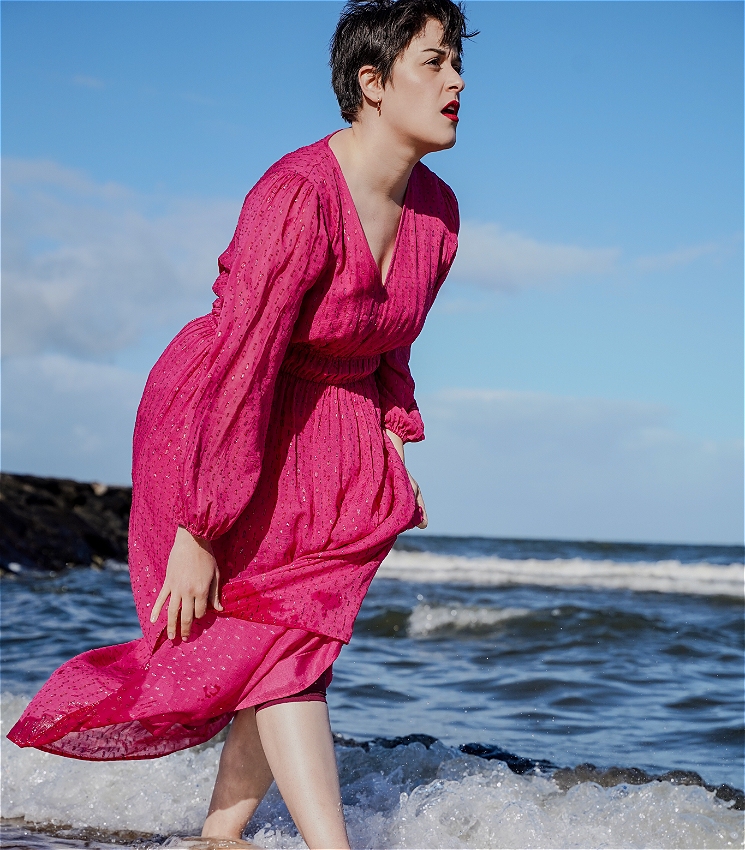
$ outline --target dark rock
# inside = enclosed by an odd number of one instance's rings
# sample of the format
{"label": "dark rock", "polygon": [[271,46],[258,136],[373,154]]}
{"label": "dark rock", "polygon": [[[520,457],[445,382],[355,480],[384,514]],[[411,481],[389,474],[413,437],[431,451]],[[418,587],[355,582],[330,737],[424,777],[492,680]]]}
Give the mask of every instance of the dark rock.
{"label": "dark rock", "polygon": [[733,803],[731,808],[740,811],[745,810],[745,795],[742,790],[723,784],[717,787],[706,783],[696,771],[674,770],[658,775],[652,775],[638,768],[625,768],[613,767],[606,769],[599,769],[591,764],[581,764],[574,768],[561,768],[553,773],[552,778],[563,791],[582,782],[594,782],[604,787],[613,787],[620,784],[640,785],[655,781],[664,781],[679,785],[691,785],[703,787],[710,792],[715,792],[715,797],[727,803]]}
{"label": "dark rock", "polygon": [[697,772],[685,770],[671,770],[654,778],[661,780],[671,782],[672,784],[689,785],[705,786],[704,780]]}
{"label": "dark rock", "polygon": [[131,498],[131,488],[70,480],[4,473],[0,473],[0,570],[17,573],[19,568],[57,571],[69,566],[101,564],[108,559],[127,561],[127,538]]}
{"label": "dark rock", "polygon": [[512,772],[519,774],[528,773],[537,769],[543,772],[557,768],[550,761],[539,759],[533,759],[516,755],[497,746],[474,743],[460,745],[459,750],[465,754],[477,756],[489,760],[498,760],[504,762]]}
{"label": "dark rock", "polygon": [[743,791],[727,784],[722,784],[716,788],[715,796],[725,802],[735,801],[732,808],[739,811],[745,811],[745,795]]}
{"label": "dark rock", "polygon": [[400,737],[390,738],[381,737],[368,741],[359,741],[336,734],[333,734],[334,742],[340,746],[361,748],[367,752],[373,746],[377,745],[387,749],[393,749],[399,746],[407,746],[414,743],[420,743],[428,749],[439,739],[432,736],[424,734],[413,734]]}
{"label": "dark rock", "polygon": [[425,746],[428,750],[438,739],[432,736],[424,734],[411,734],[406,736],[391,738],[375,738],[372,743],[376,744],[384,748],[393,749],[399,746],[407,746],[414,743],[419,743]]}
{"label": "dark rock", "polygon": [[573,786],[583,782],[593,782],[603,787],[613,787],[620,784],[639,785],[649,783],[655,778],[643,770],[633,767],[627,768],[613,767],[606,769],[600,769],[590,763],[584,763],[572,768],[561,768],[552,775],[553,779],[562,790],[567,790]]}

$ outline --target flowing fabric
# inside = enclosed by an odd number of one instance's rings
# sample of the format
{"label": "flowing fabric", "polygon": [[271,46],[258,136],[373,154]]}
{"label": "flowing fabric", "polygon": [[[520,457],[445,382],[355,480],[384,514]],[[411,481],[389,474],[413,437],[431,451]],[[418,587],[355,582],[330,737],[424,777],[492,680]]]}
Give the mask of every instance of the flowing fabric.
{"label": "flowing fabric", "polygon": [[[328,670],[351,635],[355,618],[374,573],[400,533],[422,521],[406,469],[384,429],[411,443],[425,438],[409,366],[410,349],[451,266],[457,245],[458,209],[452,190],[420,162],[411,172],[389,270],[382,280],[328,137],[283,157],[268,170],[245,199],[233,239],[219,260],[212,313],[189,323],[169,345],[150,373],[138,412],[133,443],[133,495],[129,542],[130,574],[144,639],[83,653],[56,670],[8,736],[16,743],[78,758],[111,759],[155,757],[208,740],[242,708],[302,691]],[[169,554],[179,525],[211,541],[220,570],[222,613],[211,611],[194,625],[188,641],[166,639],[166,610],[153,625],[149,617],[164,579]]]}

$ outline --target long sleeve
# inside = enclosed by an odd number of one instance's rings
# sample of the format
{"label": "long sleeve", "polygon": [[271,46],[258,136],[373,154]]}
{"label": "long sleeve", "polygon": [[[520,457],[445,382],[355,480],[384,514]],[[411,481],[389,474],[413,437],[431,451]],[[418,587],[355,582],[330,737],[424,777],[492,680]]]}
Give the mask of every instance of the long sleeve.
{"label": "long sleeve", "polygon": [[399,436],[404,443],[424,440],[424,425],[414,395],[415,384],[409,368],[410,346],[403,346],[382,355],[376,375],[378,385],[383,426]]}
{"label": "long sleeve", "polygon": [[317,191],[305,177],[287,170],[273,169],[261,179],[246,197],[232,243],[220,259],[220,275],[214,289],[218,295],[217,328],[210,349],[201,365],[199,384],[183,419],[180,471],[181,507],[180,524],[199,537],[213,539],[226,532],[248,504],[259,477],[277,375],[292,334],[305,293],[322,274],[330,250]]}
{"label": "long sleeve", "polygon": [[[376,375],[378,385],[383,426],[399,436],[404,443],[424,440],[424,425],[414,395],[415,385],[409,366],[411,345],[405,345],[383,354]],[[457,237],[459,226],[458,206],[455,196],[447,185],[437,179],[443,198],[442,220],[445,224],[437,256],[436,273],[431,298],[430,306],[450,271],[457,249]]]}

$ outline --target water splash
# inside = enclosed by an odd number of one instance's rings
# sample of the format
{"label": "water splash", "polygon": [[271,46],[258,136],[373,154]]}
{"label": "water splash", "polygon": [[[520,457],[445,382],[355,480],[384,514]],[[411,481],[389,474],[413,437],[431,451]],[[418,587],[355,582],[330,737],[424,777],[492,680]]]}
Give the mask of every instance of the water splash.
{"label": "water splash", "polygon": [[[345,811],[353,847],[450,848],[601,848],[605,847],[712,848],[742,847],[744,814],[703,787],[654,782],[636,786],[625,783],[606,788],[594,781],[581,781],[566,790],[538,769],[527,775],[516,775],[501,761],[489,761],[429,739],[396,746],[389,742],[337,747]],[[16,836],[15,846],[32,847],[83,846],[68,829],[97,830],[122,844],[124,836],[136,834],[142,837],[128,846],[162,847],[170,835],[197,835],[205,815],[222,744],[211,743],[159,759],[135,762],[87,763],[17,748],[3,737],[2,816],[44,825],[48,833],[64,834],[64,841],[41,843],[39,833],[25,845]],[[271,789],[246,832],[258,846],[269,848],[304,847],[275,788]],[[3,736],[28,702],[22,697],[3,697]]]}
{"label": "water splash", "polygon": [[451,606],[443,606],[424,604],[418,604],[410,613],[407,633],[412,637],[426,637],[434,633],[448,631],[479,631],[486,630],[510,620],[531,615],[534,612],[527,608],[501,608],[471,607],[459,605]]}

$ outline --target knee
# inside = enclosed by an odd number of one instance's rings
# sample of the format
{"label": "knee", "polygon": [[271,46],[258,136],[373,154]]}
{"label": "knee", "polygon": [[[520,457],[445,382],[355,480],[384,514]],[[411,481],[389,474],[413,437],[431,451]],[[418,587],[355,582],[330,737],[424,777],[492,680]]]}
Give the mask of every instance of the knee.
{"label": "knee", "polygon": [[250,755],[256,748],[261,746],[257,728],[254,709],[251,707],[238,711],[232,721],[223,750],[222,759],[242,758],[244,754]]}

